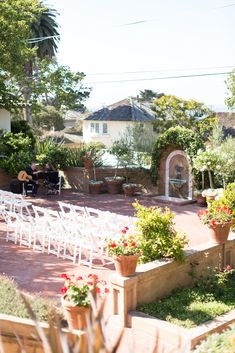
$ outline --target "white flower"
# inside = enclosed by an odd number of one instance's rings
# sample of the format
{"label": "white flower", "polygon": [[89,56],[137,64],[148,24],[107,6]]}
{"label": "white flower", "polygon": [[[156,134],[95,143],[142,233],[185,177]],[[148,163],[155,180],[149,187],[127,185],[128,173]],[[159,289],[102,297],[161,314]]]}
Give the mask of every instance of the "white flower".
{"label": "white flower", "polygon": [[221,170],[221,166],[219,165],[217,165],[216,168],[217,170]]}

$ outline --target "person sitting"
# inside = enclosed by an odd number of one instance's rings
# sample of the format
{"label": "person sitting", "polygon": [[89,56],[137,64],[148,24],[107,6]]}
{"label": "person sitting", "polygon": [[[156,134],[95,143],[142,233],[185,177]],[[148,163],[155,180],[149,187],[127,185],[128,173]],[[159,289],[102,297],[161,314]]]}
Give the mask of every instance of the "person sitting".
{"label": "person sitting", "polygon": [[26,170],[27,175],[31,176],[32,178],[32,180],[28,180],[24,181],[24,186],[25,194],[27,197],[30,190],[32,195],[34,198],[37,193],[39,185],[38,182],[38,172],[36,166],[36,165],[33,161],[28,167]]}
{"label": "person sitting", "polygon": [[59,174],[51,163],[46,163],[45,167],[46,177],[45,176],[44,186],[46,187],[47,191],[46,195],[54,194],[58,193],[59,175]]}

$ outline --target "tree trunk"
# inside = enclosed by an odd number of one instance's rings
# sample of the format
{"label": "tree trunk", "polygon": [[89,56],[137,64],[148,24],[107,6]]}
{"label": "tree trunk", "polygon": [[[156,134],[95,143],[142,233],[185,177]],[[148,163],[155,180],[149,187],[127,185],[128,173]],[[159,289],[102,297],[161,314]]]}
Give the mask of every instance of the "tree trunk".
{"label": "tree trunk", "polygon": [[210,188],[214,189],[212,188],[214,188],[212,177],[211,172],[212,171],[208,170],[209,178]]}
{"label": "tree trunk", "polygon": [[31,86],[33,70],[32,66],[32,62],[29,62],[24,65],[24,69],[26,78],[24,88],[23,86],[22,91],[24,99],[24,103],[25,105],[23,109],[24,121],[25,119],[32,128],[32,121],[31,108],[29,103],[32,95],[32,91]]}

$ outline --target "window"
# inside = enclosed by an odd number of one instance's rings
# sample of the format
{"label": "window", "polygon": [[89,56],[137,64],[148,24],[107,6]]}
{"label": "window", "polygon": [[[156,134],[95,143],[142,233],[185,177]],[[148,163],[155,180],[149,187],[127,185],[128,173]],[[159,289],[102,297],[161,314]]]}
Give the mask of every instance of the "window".
{"label": "window", "polygon": [[99,134],[99,123],[90,123],[90,132],[93,133]]}
{"label": "window", "polygon": [[95,123],[95,131],[98,135],[99,133],[99,123]]}
{"label": "window", "polygon": [[108,132],[108,128],[107,123],[103,123],[103,134],[107,134]]}
{"label": "window", "polygon": [[91,133],[95,131],[95,124],[94,123],[90,123],[90,131]]}

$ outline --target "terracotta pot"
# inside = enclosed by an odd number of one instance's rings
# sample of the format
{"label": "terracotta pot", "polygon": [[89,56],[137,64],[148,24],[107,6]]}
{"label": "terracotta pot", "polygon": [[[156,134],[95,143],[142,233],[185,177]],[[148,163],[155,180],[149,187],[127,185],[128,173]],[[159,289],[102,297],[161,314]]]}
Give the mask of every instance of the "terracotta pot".
{"label": "terracotta pot", "polygon": [[103,183],[95,184],[94,183],[90,183],[89,186],[89,190],[90,194],[100,194],[101,192],[102,186],[103,188]]}
{"label": "terracotta pot", "polygon": [[196,199],[197,199],[197,204],[200,206],[206,206],[207,205],[206,198],[206,197],[201,196],[203,195],[198,195]]}
{"label": "terracotta pot", "polygon": [[112,180],[108,180],[106,181],[107,185],[107,189],[109,193],[113,194],[117,194],[121,192],[121,188],[123,181],[123,180],[118,179],[114,179]]}
{"label": "terracotta pot", "polygon": [[130,256],[120,255],[118,256],[114,259],[115,263],[115,268],[118,274],[121,276],[125,277],[130,276],[134,274],[136,269],[138,260],[140,256],[140,254],[136,254],[134,255],[128,255]]}
{"label": "terracotta pot", "polygon": [[222,244],[226,242],[227,241],[231,226],[232,226],[232,221],[230,221],[224,224],[209,225],[210,231],[210,239],[212,243],[217,244]]}
{"label": "terracotta pot", "polygon": [[68,323],[69,329],[73,329],[84,330],[87,326],[87,320],[86,318],[90,311],[90,307],[77,306],[73,307],[69,301],[65,299],[65,296],[61,298],[62,305],[64,310],[65,317]]}
{"label": "terracotta pot", "polygon": [[136,187],[123,187],[123,192],[124,190],[125,195],[130,197],[134,195],[136,189],[134,188]]}

